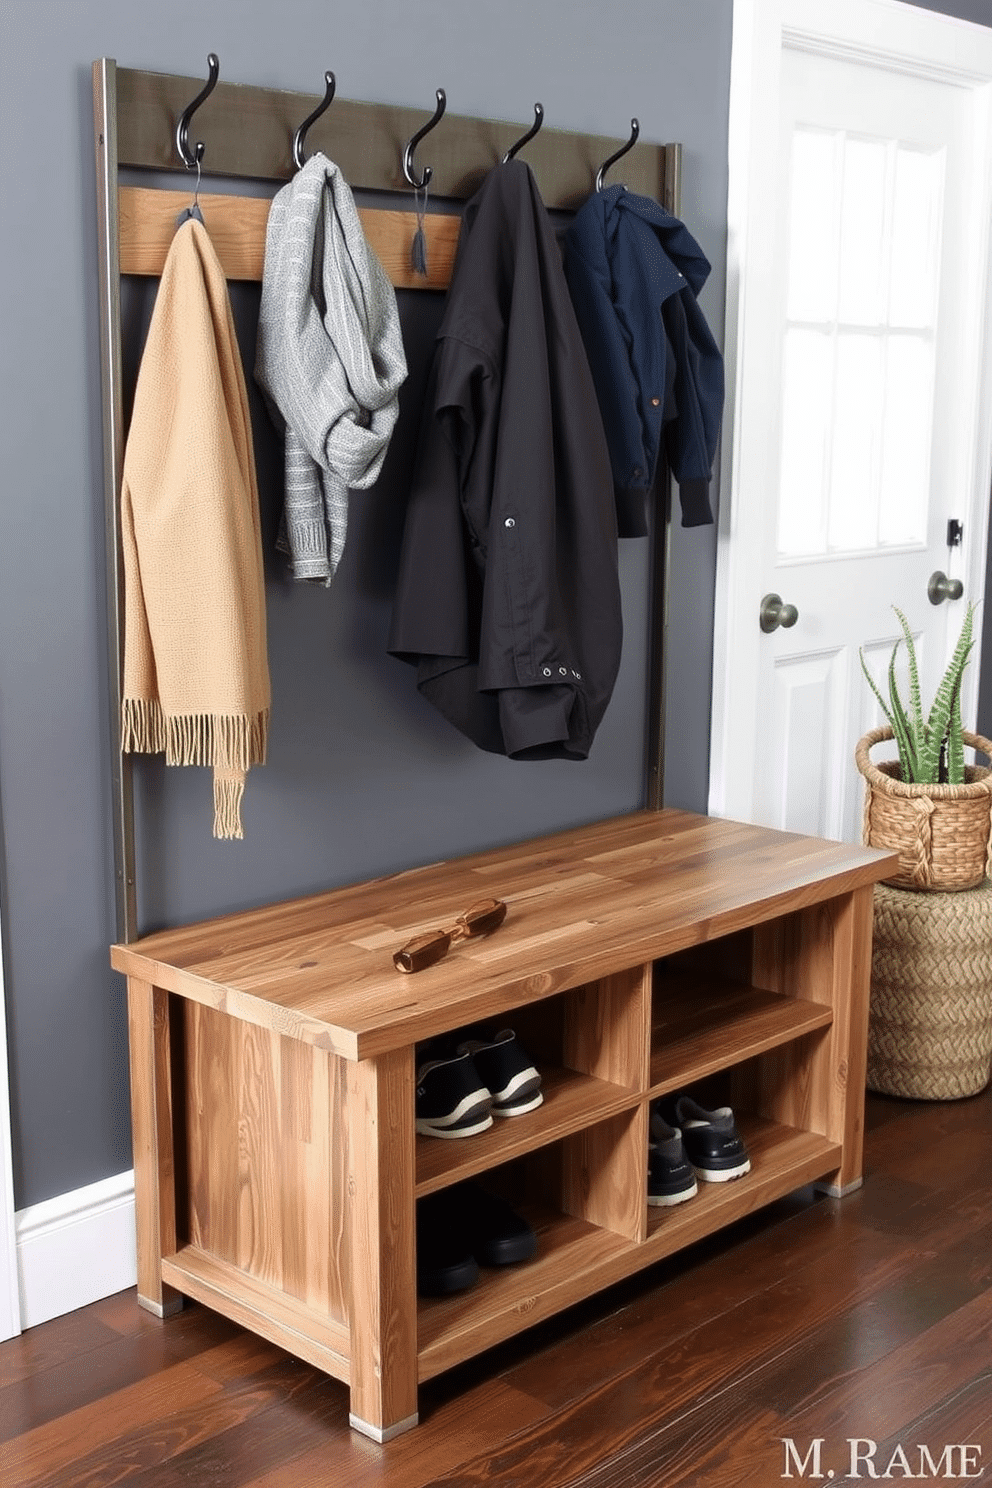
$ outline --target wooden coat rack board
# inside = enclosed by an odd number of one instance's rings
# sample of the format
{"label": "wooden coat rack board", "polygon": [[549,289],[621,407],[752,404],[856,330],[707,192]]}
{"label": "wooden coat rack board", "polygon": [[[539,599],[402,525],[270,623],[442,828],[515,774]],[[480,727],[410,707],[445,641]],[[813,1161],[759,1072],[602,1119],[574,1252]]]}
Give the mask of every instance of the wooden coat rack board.
{"label": "wooden coat rack board", "polygon": [[[129,941],[137,935],[133,800],[130,758],[120,753],[123,600],[119,516],[124,443],[120,276],[160,275],[180,210],[189,205],[192,190],[148,187],[121,180],[120,172],[186,173],[175,142],[177,120],[202,87],[202,79],[120,68],[106,57],[93,63],[100,267],[101,361],[103,390],[111,732],[114,779],[114,829],[118,940]],[[195,115],[195,135],[203,140],[202,178],[218,178],[229,188],[219,193],[201,188],[198,203],[225,272],[231,280],[261,281],[269,197],[231,192],[229,182],[283,183],[295,173],[291,144],[297,129],[319,102],[318,95],[218,82]],[[408,209],[358,208],[369,240],[396,288],[443,290],[449,282],[461,219],[450,212],[429,212],[425,220],[429,273],[425,279],[410,269],[410,247],[417,224],[412,191],[401,169],[404,147],[425,121],[425,111],[337,98],[307,132],[306,154],[323,149],[356,192],[401,193]],[[420,147],[432,170],[431,197],[456,201],[468,199],[524,131],[526,125],[446,114]],[[542,127],[523,151],[548,208],[574,212],[588,197],[600,166],[627,141]],[[662,805],[667,511],[659,510],[654,531],[648,714],[648,806]],[[680,146],[637,143],[624,155],[621,176],[628,188],[661,201],[670,211],[679,212]]]}

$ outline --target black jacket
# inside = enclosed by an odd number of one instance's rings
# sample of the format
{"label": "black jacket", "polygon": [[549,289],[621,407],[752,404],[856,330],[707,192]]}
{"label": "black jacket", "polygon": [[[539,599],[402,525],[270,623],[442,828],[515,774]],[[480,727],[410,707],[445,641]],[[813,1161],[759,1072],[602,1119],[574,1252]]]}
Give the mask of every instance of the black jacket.
{"label": "black jacket", "polygon": [[640,536],[648,533],[647,506],[662,444],[680,488],[683,527],[712,523],[709,487],[723,409],[724,373],[722,358],[696,299],[710,272],[710,264],[685,226],[656,202],[617,185],[593,194],[578,212],[565,238],[565,270],[600,402],[614,476],[620,536]]}
{"label": "black jacket", "polygon": [[608,452],[599,409],[553,231],[528,165],[512,160],[493,169],[466,208],[446,308],[437,340],[424,411],[417,465],[406,518],[389,651],[418,667],[418,688],[449,721],[485,750],[518,758],[585,757],[613,690],[622,648],[615,509]]}

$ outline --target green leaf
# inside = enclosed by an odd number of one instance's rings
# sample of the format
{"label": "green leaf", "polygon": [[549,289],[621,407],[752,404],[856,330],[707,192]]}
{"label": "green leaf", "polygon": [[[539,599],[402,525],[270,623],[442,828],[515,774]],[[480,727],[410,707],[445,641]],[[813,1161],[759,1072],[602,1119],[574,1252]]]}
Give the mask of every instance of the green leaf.
{"label": "green leaf", "polygon": [[913,634],[904,613],[897,607],[893,607],[902,628],[906,642],[909,666],[911,731],[915,745],[915,752],[919,755],[924,739],[924,726],[918,666]]}
{"label": "green leaf", "polygon": [[917,779],[918,761],[918,747],[913,735],[912,728],[899,695],[895,675],[895,665],[900,642],[897,640],[892,653],[889,666],[889,689],[894,731],[899,751],[901,775],[904,782],[912,782]]}
{"label": "green leaf", "polygon": [[863,673],[870,688],[877,700],[890,726],[895,733],[895,727],[893,717],[889,707],[867,667],[863,653],[863,648],[859,648],[859,657]]}
{"label": "green leaf", "polygon": [[920,780],[935,783],[939,777],[939,766],[941,749],[950,727],[955,697],[959,696],[962,674],[972,648],[972,632],[974,605],[969,605],[955,649],[938,689],[927,723],[927,739],[920,761]]}
{"label": "green leaf", "polygon": [[961,690],[960,683],[955,690],[949,724],[947,755],[947,764],[948,784],[961,784],[965,782],[965,773],[961,709],[960,702]]}

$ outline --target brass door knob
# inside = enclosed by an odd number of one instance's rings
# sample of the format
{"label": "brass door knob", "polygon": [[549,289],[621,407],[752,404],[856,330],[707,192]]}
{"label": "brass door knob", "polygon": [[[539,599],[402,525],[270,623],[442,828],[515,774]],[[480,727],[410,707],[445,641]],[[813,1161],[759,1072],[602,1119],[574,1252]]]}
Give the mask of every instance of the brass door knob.
{"label": "brass door knob", "polygon": [[949,579],[942,571],[938,570],[931,575],[928,584],[927,593],[931,604],[938,605],[947,600],[956,600],[961,598],[963,594],[963,582],[958,579]]}
{"label": "brass door knob", "polygon": [[799,617],[798,609],[793,605],[783,603],[779,594],[767,594],[762,599],[759,611],[759,621],[762,632],[769,633],[780,627],[789,628],[795,625]]}

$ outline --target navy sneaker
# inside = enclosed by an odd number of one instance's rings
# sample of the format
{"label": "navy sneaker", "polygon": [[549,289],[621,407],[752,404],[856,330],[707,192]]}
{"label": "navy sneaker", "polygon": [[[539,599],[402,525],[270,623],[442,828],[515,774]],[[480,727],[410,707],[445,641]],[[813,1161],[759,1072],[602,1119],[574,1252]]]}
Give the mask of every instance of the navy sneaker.
{"label": "navy sneaker", "polygon": [[686,1154],[699,1178],[709,1182],[726,1182],[750,1172],[751,1164],[743,1141],[739,1134],[731,1108],[726,1106],[708,1111],[686,1095],[676,1101],[675,1119],[680,1130]]}
{"label": "navy sneaker", "polygon": [[457,1052],[471,1057],[479,1076],[491,1093],[493,1116],[508,1117],[520,1115],[532,1110],[542,1103],[541,1075],[519,1044],[512,1029],[504,1029],[490,1037],[472,1037],[458,1044]]}
{"label": "navy sneaker", "polygon": [[479,1267],[463,1224],[461,1207],[450,1190],[443,1190],[419,1200],[416,1206],[416,1268],[418,1293],[428,1296],[444,1296],[466,1290],[479,1279]]}
{"label": "navy sneaker", "polygon": [[694,1169],[686,1158],[681,1131],[666,1122],[660,1111],[652,1107],[650,1118],[650,1143],[648,1153],[648,1205],[670,1207],[683,1203],[693,1197],[698,1190]]}
{"label": "navy sneaker", "polygon": [[452,1057],[429,1059],[418,1067],[416,1081],[415,1128],[418,1133],[441,1138],[463,1138],[483,1131],[492,1125],[492,1095],[481,1079],[470,1055],[465,1051]]}

